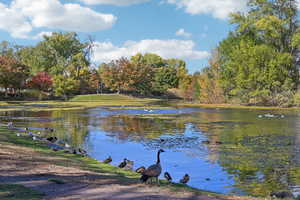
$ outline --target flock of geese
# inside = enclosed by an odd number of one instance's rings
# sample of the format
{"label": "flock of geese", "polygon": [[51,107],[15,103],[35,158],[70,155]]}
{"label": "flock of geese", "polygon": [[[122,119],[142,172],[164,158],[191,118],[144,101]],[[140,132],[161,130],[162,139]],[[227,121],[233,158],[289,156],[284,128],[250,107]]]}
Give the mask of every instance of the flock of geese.
{"label": "flock of geese", "polygon": [[[166,152],[162,149],[160,149],[157,154],[157,159],[156,163],[146,168],[143,166],[139,167],[134,171],[141,174],[140,181],[144,183],[152,183],[154,177],[154,180],[155,178],[157,184],[159,184],[159,179],[157,178],[161,175],[162,169],[160,161],[160,155],[162,152]],[[117,166],[120,168],[122,168],[128,170],[132,170],[134,162],[127,159],[128,158],[123,158],[125,159]],[[190,180],[190,178],[188,174],[185,174],[181,180],[180,178],[180,183],[185,184]],[[172,178],[170,174],[167,172],[164,173],[164,177],[168,182],[172,182]],[[108,158],[102,162],[108,164],[112,162],[112,158],[110,155]]]}
{"label": "flock of geese", "polygon": [[[141,174],[140,181],[144,183],[146,183],[153,182],[153,178],[155,179],[157,184],[159,184],[159,179],[157,178],[161,175],[162,169],[160,161],[160,154],[165,151],[161,148],[157,153],[157,159],[156,163],[146,168],[143,166],[141,166],[134,171]],[[74,149],[68,144],[61,141],[55,136],[48,137],[46,138],[42,138],[37,136],[41,134],[39,131],[37,135],[36,135],[30,132],[28,128],[25,128],[25,132],[32,136],[33,141],[34,140],[45,140],[51,143],[52,143],[51,149],[55,151],[61,150],[65,150],[65,152],[67,152],[75,154],[87,155],[87,152],[85,150],[78,148],[79,149]],[[117,166],[120,168],[127,170],[133,170],[134,163],[135,162],[127,159],[128,158],[123,158],[125,159]],[[180,183],[185,184],[189,182],[190,178],[188,174],[185,174],[181,180],[180,178]],[[164,177],[168,182],[172,182],[172,178],[170,174],[171,173],[165,172]],[[112,158],[110,155],[108,158],[102,162],[108,164],[112,162]],[[13,123],[10,122],[6,125],[10,128],[13,128]],[[54,132],[54,129],[50,128],[46,128],[44,129],[50,132]],[[22,134],[18,133],[16,134],[18,137]]]}

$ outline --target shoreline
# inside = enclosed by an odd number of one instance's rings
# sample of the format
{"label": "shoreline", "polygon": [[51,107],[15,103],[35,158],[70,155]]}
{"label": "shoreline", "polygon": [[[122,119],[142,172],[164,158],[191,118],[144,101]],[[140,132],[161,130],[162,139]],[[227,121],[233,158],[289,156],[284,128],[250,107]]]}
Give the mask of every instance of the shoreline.
{"label": "shoreline", "polygon": [[161,101],[154,99],[147,99],[149,100],[137,101],[136,100],[130,101],[126,101],[114,102],[112,103],[108,101],[104,102],[86,101],[80,101],[76,102],[72,101],[21,101],[15,102],[17,101],[6,102],[0,101],[0,112],[13,111],[64,111],[79,110],[91,108],[102,107],[126,106],[132,108],[152,108],[150,109],[169,107],[169,108],[174,107],[172,108],[181,107],[199,108],[216,109],[234,109],[255,110],[278,111],[299,111],[300,107],[291,107],[287,108],[277,107],[253,106],[248,106],[228,104],[205,104],[183,103],[181,102],[177,103],[171,102],[164,105],[158,105],[160,104],[155,105],[155,103]]}
{"label": "shoreline", "polygon": [[[234,196],[215,193],[201,190],[177,183],[168,183],[164,180],[160,180],[161,184],[160,186],[153,185],[149,186],[145,184],[141,184],[139,181],[140,174],[136,173],[133,171],[124,170],[112,165],[105,164],[90,157],[85,157],[81,155],[77,154],[64,153],[63,151],[54,151],[49,148],[45,142],[31,139],[32,136],[17,137],[15,131],[1,127],[0,142],[1,149],[0,151],[0,157],[4,154],[2,151],[6,152],[10,149],[23,149],[22,152],[26,152],[28,151],[32,152],[30,155],[32,160],[41,159],[38,157],[47,157],[48,161],[43,163],[43,166],[48,165],[50,166],[55,165],[63,168],[63,173],[68,173],[66,167],[76,168],[79,170],[83,170],[87,173],[101,173],[101,176],[109,175],[114,177],[116,182],[121,185],[134,184],[141,188],[165,190],[170,195],[179,195],[179,193],[193,195],[201,198],[210,200],[211,198],[216,199],[249,200],[259,199],[258,198],[243,196]],[[46,177],[49,183],[51,179],[57,179],[57,182],[64,182],[69,183],[69,179],[56,178],[57,173],[48,173],[50,178]],[[3,181],[0,176],[0,188],[4,186],[12,183],[8,181],[7,182]],[[43,198],[48,195],[42,190],[37,190],[35,194],[43,194]],[[34,167],[34,163],[30,162],[25,162],[21,165],[30,165],[29,169]],[[0,171],[2,175],[4,168],[0,166]],[[26,184],[22,186],[29,187]],[[34,175],[33,177],[40,176],[38,175]],[[51,183],[55,185],[59,183]],[[0,198],[1,196],[1,188],[0,190]],[[17,167],[13,170],[18,170]],[[80,179],[83,177],[76,177]],[[34,188],[28,187],[31,189],[36,189]]]}

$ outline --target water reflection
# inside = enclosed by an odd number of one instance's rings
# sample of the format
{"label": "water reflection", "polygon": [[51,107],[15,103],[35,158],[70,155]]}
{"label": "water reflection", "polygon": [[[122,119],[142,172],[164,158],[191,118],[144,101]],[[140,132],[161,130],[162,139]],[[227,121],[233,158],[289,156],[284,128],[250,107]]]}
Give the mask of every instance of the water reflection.
{"label": "water reflection", "polygon": [[185,173],[189,173],[191,177],[190,185],[202,189],[225,193],[247,194],[257,196],[266,196],[275,191],[294,191],[299,189],[300,181],[300,138],[299,134],[300,126],[298,114],[293,112],[285,113],[272,113],[277,114],[284,114],[285,118],[263,118],[257,117],[266,113],[262,111],[202,109],[185,108],[179,109],[155,109],[150,113],[142,109],[119,109],[115,108],[111,109],[97,108],[83,111],[23,112],[9,112],[1,113],[0,121],[4,123],[13,120],[18,127],[31,127],[32,131],[42,130],[46,127],[55,127],[55,131],[48,135],[54,135],[74,146],[85,148],[92,157],[102,160],[110,154],[113,158],[112,164],[116,165],[126,157],[135,161],[136,168],[142,165],[148,166],[154,162],[156,149],[163,148],[167,151],[162,157],[162,164],[164,169],[170,172],[175,181],[180,179]]}

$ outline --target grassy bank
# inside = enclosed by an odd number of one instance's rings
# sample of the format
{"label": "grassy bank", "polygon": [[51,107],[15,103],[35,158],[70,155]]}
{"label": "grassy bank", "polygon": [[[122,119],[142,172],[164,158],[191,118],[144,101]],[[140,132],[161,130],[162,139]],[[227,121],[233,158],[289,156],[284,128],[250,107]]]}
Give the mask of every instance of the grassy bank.
{"label": "grassy bank", "polygon": [[228,109],[243,109],[262,110],[300,110],[300,107],[287,107],[289,108],[270,106],[249,106],[243,105],[225,104],[207,104],[195,103],[179,101],[170,101],[170,106],[183,107],[192,107],[209,108]]}
{"label": "grassy bank", "polygon": [[137,98],[124,95],[111,94],[109,95],[80,95],[73,98],[68,101],[0,101],[0,111],[14,111],[18,110],[35,111],[44,110],[42,111],[59,110],[75,110],[95,107],[100,106],[120,106],[124,105],[135,106],[140,106],[152,104],[159,101],[158,99],[142,98]]}

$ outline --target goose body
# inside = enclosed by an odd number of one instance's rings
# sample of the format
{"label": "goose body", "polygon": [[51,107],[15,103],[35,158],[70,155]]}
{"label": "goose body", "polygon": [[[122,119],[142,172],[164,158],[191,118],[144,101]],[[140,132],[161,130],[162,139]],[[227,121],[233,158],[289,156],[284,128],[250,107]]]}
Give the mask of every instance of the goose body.
{"label": "goose body", "polygon": [[108,158],[103,161],[103,163],[110,164],[108,163],[112,162],[112,159],[110,155]]}
{"label": "goose body", "polygon": [[120,168],[124,168],[125,167],[127,163],[127,159],[125,157],[124,160],[117,166]]}
{"label": "goose body", "polygon": [[133,169],[134,161],[127,160],[126,162],[126,166],[123,168],[126,170],[132,170]]}
{"label": "goose body", "polygon": [[45,139],[49,141],[53,143],[54,143],[59,139],[56,137],[49,137]]}
{"label": "goose body", "polygon": [[148,182],[146,181],[150,178],[154,178],[152,177],[156,178],[157,183],[159,183],[158,177],[161,173],[162,169],[160,162],[160,153],[165,151],[161,149],[160,149],[157,154],[157,160],[156,164],[150,166],[143,172],[141,178],[139,179],[143,182]]}
{"label": "goose body", "polygon": [[188,183],[188,182],[190,178],[188,174],[184,174],[186,175],[180,180],[180,183],[184,184]]}
{"label": "goose body", "polygon": [[172,178],[168,172],[165,172],[164,175],[165,179],[170,182],[172,181]]}

